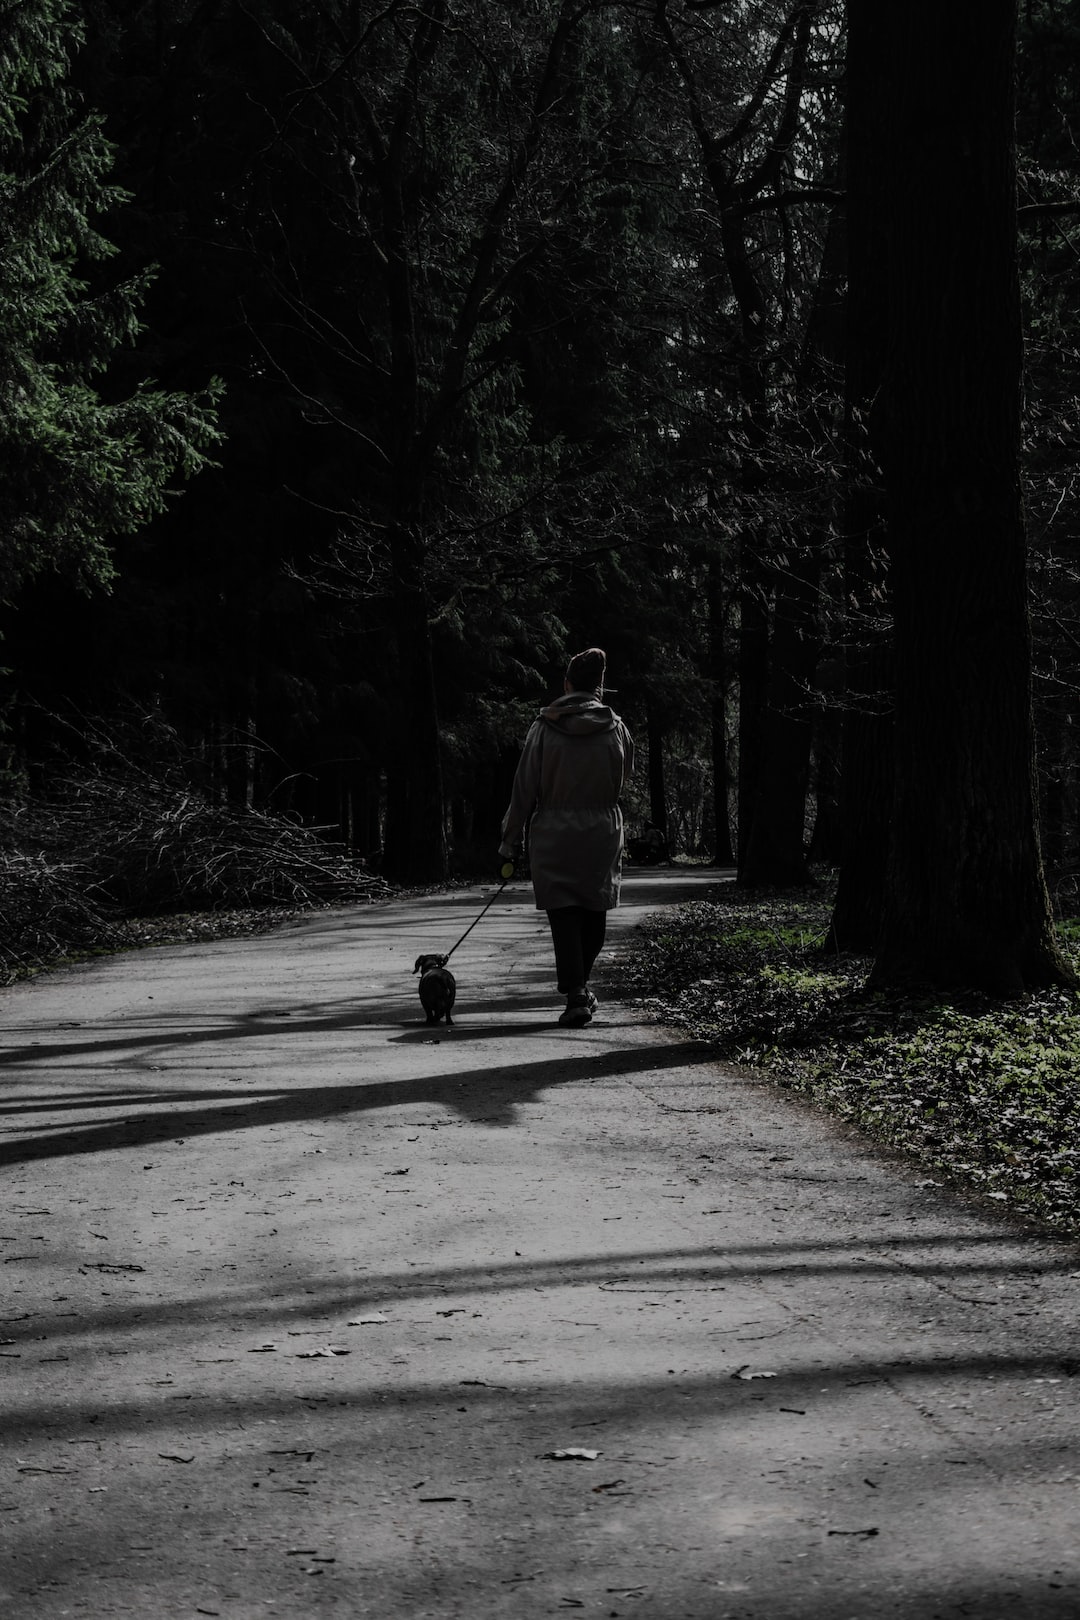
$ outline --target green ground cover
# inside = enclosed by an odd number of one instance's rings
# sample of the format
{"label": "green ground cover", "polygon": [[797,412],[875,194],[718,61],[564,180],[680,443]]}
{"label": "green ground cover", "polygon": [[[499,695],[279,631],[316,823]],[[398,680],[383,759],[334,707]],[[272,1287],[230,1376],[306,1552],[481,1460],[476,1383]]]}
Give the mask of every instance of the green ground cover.
{"label": "green ground cover", "polygon": [[[828,891],[749,896],[719,883],[715,898],[696,902],[646,920],[619,964],[620,993],[716,1049],[726,1059],[764,1071],[894,1148],[902,1149],[942,1180],[948,1179],[1060,1234],[1080,1236],[1080,995],[1062,989],[1040,992],[1010,1003],[979,995],[867,993],[868,959],[825,954],[832,898]],[[1080,953],[1080,923],[1062,925],[1063,942]]]}

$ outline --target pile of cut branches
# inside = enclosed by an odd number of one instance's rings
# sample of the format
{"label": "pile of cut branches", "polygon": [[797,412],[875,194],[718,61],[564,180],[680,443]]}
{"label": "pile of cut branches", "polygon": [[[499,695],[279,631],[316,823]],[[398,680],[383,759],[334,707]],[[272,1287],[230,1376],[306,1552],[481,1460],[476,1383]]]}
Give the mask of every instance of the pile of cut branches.
{"label": "pile of cut branches", "polygon": [[109,907],[100,902],[87,869],[78,863],[52,864],[42,855],[0,850],[0,983],[9,982],[28,966],[97,949],[112,949],[122,941]]}
{"label": "pile of cut branches", "polygon": [[48,801],[38,807],[32,818],[44,848],[55,844],[83,851],[103,895],[126,913],[140,915],[173,909],[214,910],[257,905],[302,908],[358,903],[386,896],[388,886],[341,846],[282,816],[218,804],[186,783],[131,767],[119,773],[85,772],[53,781]]}
{"label": "pile of cut branches", "polygon": [[[182,760],[159,757],[149,764],[137,763],[126,750],[99,745],[94,763],[58,760],[35,797],[0,818],[0,983],[64,958],[141,942],[144,930],[131,931],[130,918],[186,918],[179,937],[206,937],[207,930],[190,922],[193,916],[234,914],[241,933],[271,924],[285,914],[329,906],[371,903],[388,897],[388,885],[339,844],[282,816],[219,804],[194,783]],[[156,924],[144,937],[167,938],[170,929]],[[227,926],[214,924],[209,934],[227,933]]]}

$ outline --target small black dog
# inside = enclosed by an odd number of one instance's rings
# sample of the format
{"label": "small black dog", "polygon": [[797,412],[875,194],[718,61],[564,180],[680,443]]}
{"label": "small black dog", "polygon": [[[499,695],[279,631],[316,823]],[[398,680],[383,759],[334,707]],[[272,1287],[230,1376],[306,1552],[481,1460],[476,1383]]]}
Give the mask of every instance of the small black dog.
{"label": "small black dog", "polygon": [[413,972],[420,973],[419,993],[422,1004],[426,1012],[428,1024],[437,1024],[444,1015],[448,1027],[452,1027],[451,1013],[456,996],[456,982],[454,976],[444,965],[449,958],[444,954],[424,954],[417,958]]}

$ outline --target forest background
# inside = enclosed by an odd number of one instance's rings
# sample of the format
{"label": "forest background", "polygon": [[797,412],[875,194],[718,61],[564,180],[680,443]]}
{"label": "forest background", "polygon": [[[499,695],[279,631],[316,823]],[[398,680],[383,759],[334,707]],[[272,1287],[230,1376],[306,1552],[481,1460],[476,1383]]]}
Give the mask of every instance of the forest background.
{"label": "forest background", "polygon": [[747,891],[795,885],[839,867],[832,947],[874,953],[879,983],[925,976],[1005,993],[1075,981],[1050,927],[1051,899],[1068,912],[1078,877],[1077,350],[1080,3],[1064,0],[880,7],[871,0],[318,0],[26,2],[0,5],[0,606],[3,900],[12,919],[78,910],[59,874],[80,875],[85,905],[142,909],[374,893],[375,875],[413,885],[488,872],[523,732],[577,646],[600,642],[643,764],[626,809],[632,828],[652,820],[681,854],[735,866]]}

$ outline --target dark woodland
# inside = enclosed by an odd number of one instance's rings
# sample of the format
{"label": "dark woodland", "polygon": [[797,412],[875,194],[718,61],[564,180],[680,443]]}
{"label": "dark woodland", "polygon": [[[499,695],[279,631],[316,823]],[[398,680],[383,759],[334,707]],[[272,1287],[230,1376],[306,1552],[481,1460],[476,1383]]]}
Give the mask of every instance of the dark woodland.
{"label": "dark woodland", "polygon": [[0,911],[57,907],[61,872],[82,873],[82,906],[104,912],[345,900],[381,883],[423,885],[493,873],[500,821],[524,730],[578,646],[605,645],[614,697],[641,750],[627,822],[659,826],[675,856],[735,867],[747,892],[808,885],[839,871],[830,948],[874,956],[873,983],[972,987],[1005,996],[1074,980],[1052,926],[1080,881],[1080,498],[1076,472],[1080,433],[1080,0],[914,0],[892,7],[875,0],[217,0],[0,0]]}

